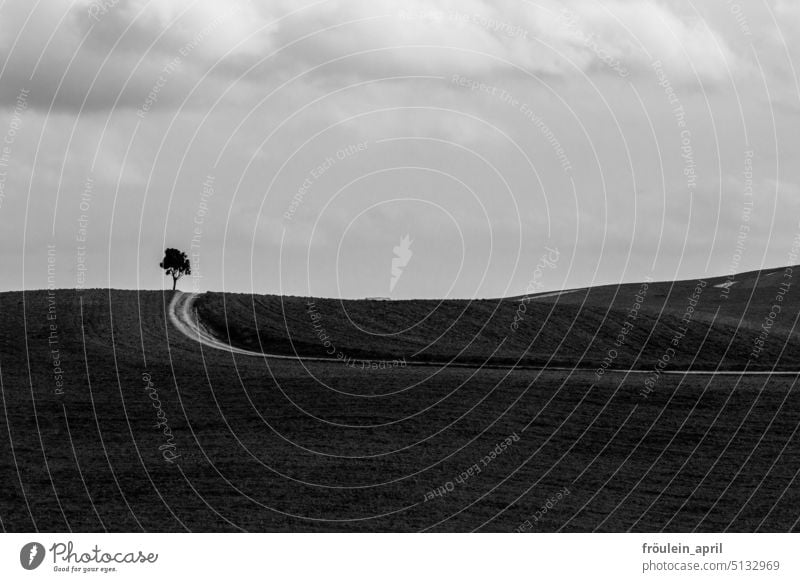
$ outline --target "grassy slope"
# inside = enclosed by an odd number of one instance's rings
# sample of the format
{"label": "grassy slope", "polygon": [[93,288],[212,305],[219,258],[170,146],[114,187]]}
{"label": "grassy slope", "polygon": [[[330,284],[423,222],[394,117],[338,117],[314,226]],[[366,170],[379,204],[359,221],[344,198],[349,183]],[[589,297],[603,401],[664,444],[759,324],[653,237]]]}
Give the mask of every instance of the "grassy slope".
{"label": "grassy slope", "polygon": [[[0,294],[3,331],[0,341],[3,413],[0,417],[0,521],[8,530],[236,530],[458,530],[485,529],[509,532],[531,517],[547,498],[567,485],[573,493],[535,527],[539,530],[686,530],[755,529],[784,531],[794,526],[800,496],[793,480],[800,467],[795,435],[800,400],[789,378],[662,377],[649,399],[639,397],[642,376],[607,375],[598,381],[591,370],[576,373],[423,368],[364,372],[335,364],[270,361],[205,350],[164,323],[169,292],[57,291],[58,343],[66,382],[63,396],[54,393],[45,292]],[[568,336],[561,360],[584,350],[578,339],[588,343],[615,289],[603,288],[529,303],[533,311],[553,312],[543,332],[552,346]],[[358,341],[359,335],[336,320],[337,302],[319,302],[327,330],[340,346],[378,356],[403,344],[410,355],[426,344],[419,328],[399,339]],[[725,326],[738,318],[734,310],[749,305],[744,334],[759,326],[774,290],[770,278],[741,277],[739,293],[727,301]],[[424,503],[424,493],[453,479],[487,454],[497,442],[516,431],[521,441],[448,496]],[[141,376],[150,372],[181,456],[176,464],[165,463],[158,448],[165,441]],[[476,324],[495,304],[470,304],[470,317],[458,322],[446,342],[430,347],[431,358],[470,341]],[[425,302],[357,304],[374,312],[355,314],[366,325],[395,325],[400,308],[428,312]],[[300,299],[287,306],[294,337],[304,336],[310,352],[316,342]],[[447,302],[424,325],[437,332],[467,305]],[[770,350],[781,350],[797,310],[786,308],[776,326]],[[253,312],[248,297],[225,296],[227,312],[244,323]],[[622,286],[610,312],[618,324],[639,286]],[[469,357],[483,357],[486,346],[494,348],[510,321],[502,319]],[[594,303],[576,322],[581,334],[567,335],[571,309],[576,313],[587,293]],[[706,331],[710,312],[706,309],[684,344],[691,348]],[[528,316],[516,334],[533,338],[541,317]],[[659,296],[654,290],[640,323],[656,316]],[[235,326],[238,342],[248,344],[248,325]],[[687,289],[677,283],[673,299],[681,306]],[[203,297],[204,319],[218,296]],[[748,304],[748,284],[758,292]],[[259,306],[259,325],[268,326]],[[275,298],[257,298],[268,307]],[[531,361],[547,354],[533,350]]]}
{"label": "grassy slope", "polygon": [[[545,364],[597,368],[612,348],[617,350],[614,367],[651,368],[664,353],[681,324],[697,281],[650,284],[635,320],[627,317],[642,287],[638,284],[598,287],[527,301],[516,329],[511,328],[520,305],[520,299],[468,301],[363,301],[313,300],[322,326],[339,352],[355,358],[392,359],[401,355],[410,360],[448,361],[457,353],[456,360],[474,362]],[[741,369],[751,358],[750,369],[795,369],[800,363],[796,322],[800,300],[797,293],[787,293],[763,350],[756,358],[750,355],[784,279],[782,269],[740,275],[727,296],[716,286],[727,279],[710,279],[700,295],[687,336],[681,339],[669,364],[673,368],[716,369]],[[304,298],[207,293],[196,304],[201,321],[218,336],[235,345],[269,353],[325,356],[325,348],[316,333]],[[613,344],[626,321],[634,324],[622,346]]]}

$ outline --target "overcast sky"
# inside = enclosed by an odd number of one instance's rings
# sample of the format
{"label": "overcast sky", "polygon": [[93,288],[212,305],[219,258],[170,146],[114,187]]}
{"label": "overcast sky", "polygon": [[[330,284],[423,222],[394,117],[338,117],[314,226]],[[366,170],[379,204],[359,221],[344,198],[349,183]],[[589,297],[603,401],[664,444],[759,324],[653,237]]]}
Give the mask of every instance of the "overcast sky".
{"label": "overcast sky", "polygon": [[181,281],[180,288],[341,297],[491,297],[523,294],[534,281],[537,291],[624,281],[700,277],[788,264],[793,238],[800,233],[800,2],[773,0],[446,1],[287,1],[99,0],[92,2],[10,0],[0,4],[0,204],[3,289],[41,288],[54,287],[160,288],[171,284],[157,267],[166,246],[186,250],[199,277]]}

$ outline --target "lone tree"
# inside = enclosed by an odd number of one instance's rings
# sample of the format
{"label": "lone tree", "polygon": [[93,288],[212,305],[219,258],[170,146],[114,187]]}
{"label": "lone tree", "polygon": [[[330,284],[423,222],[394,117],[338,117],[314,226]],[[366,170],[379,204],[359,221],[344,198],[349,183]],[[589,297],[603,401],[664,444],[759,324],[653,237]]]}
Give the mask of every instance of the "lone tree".
{"label": "lone tree", "polygon": [[191,275],[190,261],[185,253],[173,248],[167,248],[163,259],[159,266],[165,270],[166,275],[172,276],[173,280],[173,292],[176,288],[177,281],[184,275]]}

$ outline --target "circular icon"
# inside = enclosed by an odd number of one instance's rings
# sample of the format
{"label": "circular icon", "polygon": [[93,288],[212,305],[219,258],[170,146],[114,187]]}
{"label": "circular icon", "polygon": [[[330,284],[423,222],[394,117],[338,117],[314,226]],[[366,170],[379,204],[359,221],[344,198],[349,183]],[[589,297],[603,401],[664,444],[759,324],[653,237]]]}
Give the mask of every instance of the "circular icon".
{"label": "circular icon", "polygon": [[42,544],[35,542],[31,542],[24,545],[20,552],[20,562],[23,568],[27,570],[33,570],[40,566],[45,557],[45,549]]}

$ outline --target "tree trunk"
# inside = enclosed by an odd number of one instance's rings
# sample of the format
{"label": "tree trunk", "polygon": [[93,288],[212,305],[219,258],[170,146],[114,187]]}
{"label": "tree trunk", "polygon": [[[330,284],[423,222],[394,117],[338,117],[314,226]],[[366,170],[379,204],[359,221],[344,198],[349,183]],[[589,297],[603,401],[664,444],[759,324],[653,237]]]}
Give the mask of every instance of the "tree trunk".
{"label": "tree trunk", "polygon": [[173,277],[173,291],[177,290],[176,289],[177,278],[175,277]]}

